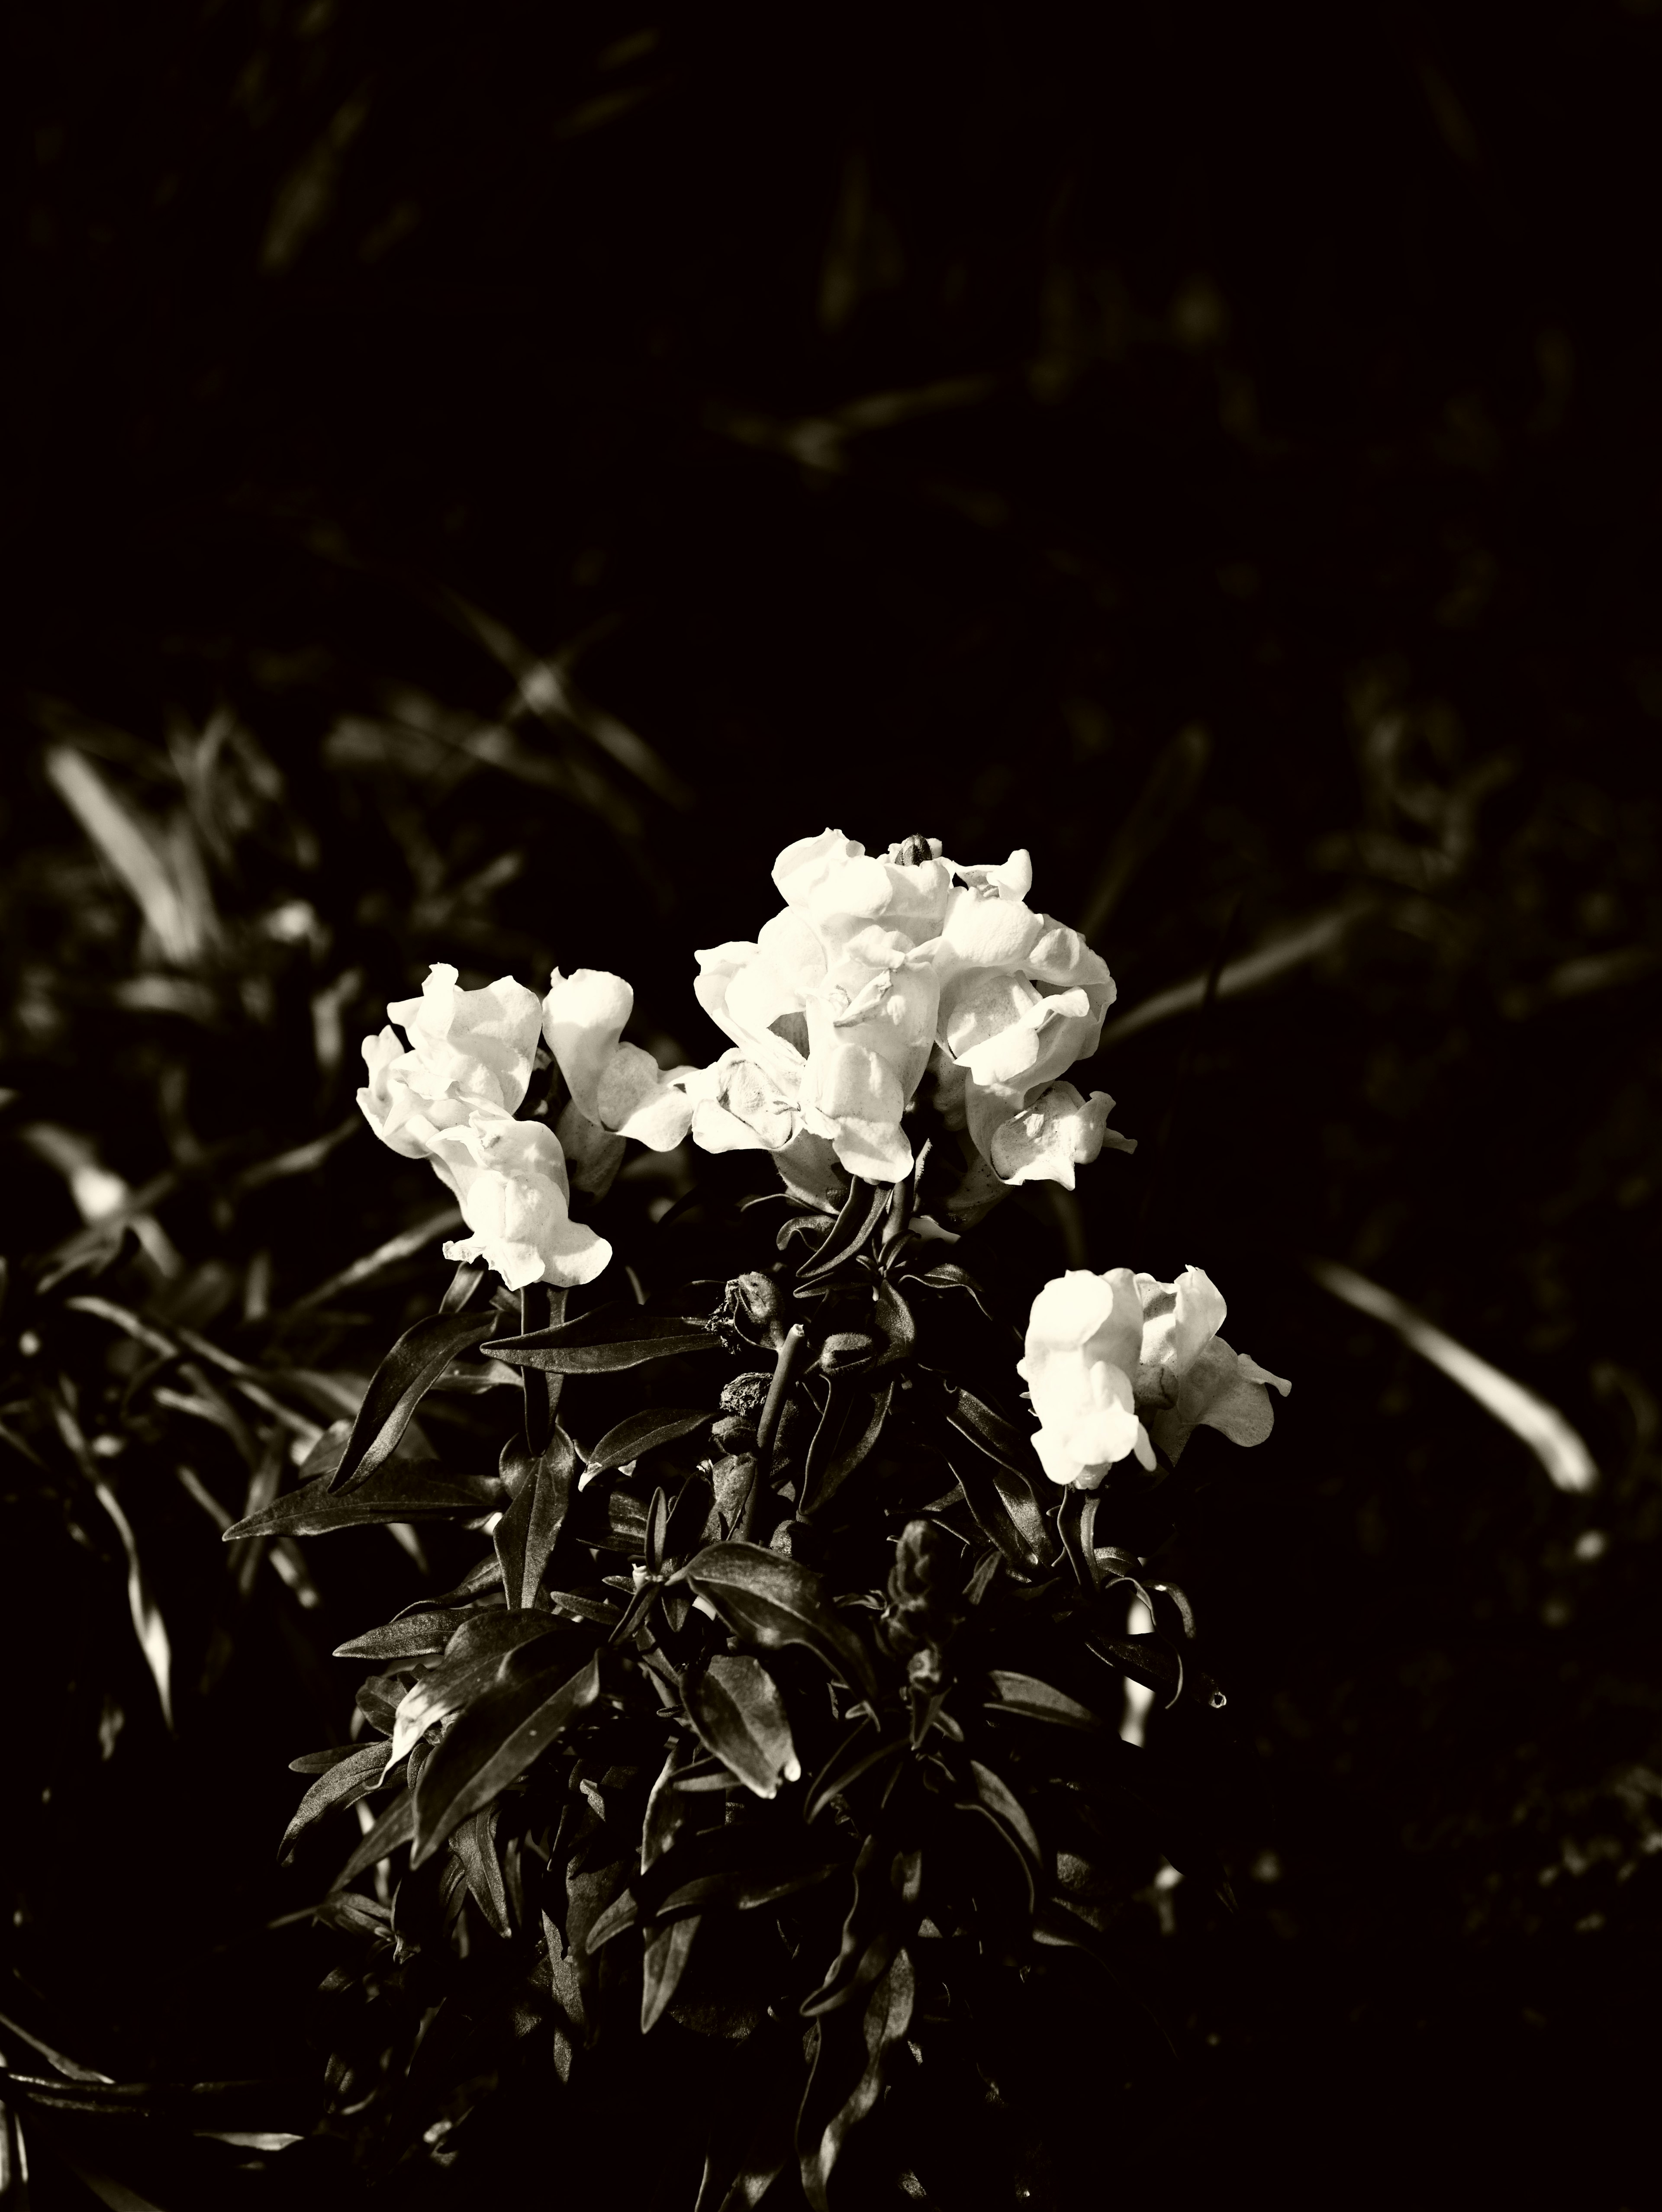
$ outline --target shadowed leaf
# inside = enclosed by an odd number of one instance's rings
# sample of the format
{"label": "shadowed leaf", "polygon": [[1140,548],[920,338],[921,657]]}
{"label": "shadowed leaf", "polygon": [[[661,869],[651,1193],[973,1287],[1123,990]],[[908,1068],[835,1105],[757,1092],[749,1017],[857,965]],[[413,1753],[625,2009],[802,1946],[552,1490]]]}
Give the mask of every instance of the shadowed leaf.
{"label": "shadowed leaf", "polygon": [[478,1346],[497,1324],[492,1315],[441,1314],[425,1317],[400,1337],[375,1370],[356,1418],[344,1454],[329,1483],[332,1490],[344,1490],[372,1474],[392,1455],[425,1393],[458,1356]]}
{"label": "shadowed leaf", "polygon": [[[501,1611],[470,1615],[459,1626],[442,1655],[399,1699],[393,1735],[394,1755],[403,1755],[434,1723],[441,1723],[484,1694],[504,1671],[509,1658],[551,1637],[570,1634],[571,1625],[555,1613]],[[545,1663],[539,1652],[536,1664]]]}
{"label": "shadowed leaf", "polygon": [[492,1340],[480,1347],[487,1356],[511,1365],[533,1367],[561,1373],[606,1372],[618,1370],[674,1354],[720,1349],[719,1340],[709,1330],[694,1326],[681,1316],[649,1314],[635,1304],[618,1303],[563,1324],[520,1337]]}
{"label": "shadowed leaf", "polygon": [[292,1861],[299,1835],[334,1806],[350,1806],[382,1784],[391,1762],[388,1756],[391,1747],[385,1741],[354,1747],[346,1757],[321,1775],[303,1796],[283,1838],[278,1854],[281,1864]]}
{"label": "shadowed leaf", "polygon": [[619,1421],[601,1438],[587,1464],[587,1474],[597,1474],[628,1463],[646,1452],[693,1431],[715,1418],[714,1412],[698,1408],[647,1408]]}
{"label": "shadowed leaf", "polygon": [[[868,1396],[855,1377],[844,1382],[831,1381],[826,1408],[811,1445],[804,1468],[800,1516],[806,1520],[825,1507],[846,1479],[869,1455],[880,1436],[892,1400],[893,1382]],[[856,1430],[855,1422],[862,1402],[867,1412]]]}
{"label": "shadowed leaf", "polygon": [[501,1505],[501,1486],[490,1478],[423,1474],[419,1469],[400,1466],[367,1478],[346,1493],[335,1492],[325,1479],[319,1479],[277,1498],[268,1507],[226,1529],[224,1541],[271,1534],[307,1535],[396,1521],[478,1518]]}
{"label": "shadowed leaf", "polygon": [[770,1800],[776,1796],[780,1782],[798,1780],[801,1771],[783,1702],[771,1675],[759,1661],[745,1655],[717,1655],[684,1679],[683,1694],[699,1740],[758,1796]]}
{"label": "shadowed leaf", "polygon": [[910,2024],[916,1981],[909,1953],[902,1948],[874,1984],[861,2014],[838,2016],[819,2022],[813,2068],[798,2122],[797,2140],[804,2192],[813,2212],[828,2212],[827,2184],[849,2133],[869,2114],[881,2094],[886,2058]]}
{"label": "shadowed leaf", "polygon": [[989,1676],[995,1694],[987,1703],[987,1710],[1051,1722],[1086,1732],[1100,1732],[1108,1723],[1087,1707],[1037,1678],[1008,1670],[992,1669]]}
{"label": "shadowed leaf", "polygon": [[489,1803],[514,1780],[576,1718],[596,1702],[602,1687],[600,1655],[596,1653],[574,1674],[555,1666],[503,1681],[461,1716],[435,1749],[421,1775],[416,1800],[417,1824],[412,1867],[428,1859],[462,1820]]}
{"label": "shadowed leaf", "polygon": [[857,1177],[852,1184],[848,1198],[825,1239],[799,1269],[796,1280],[804,1285],[821,1279],[862,1247],[892,1200],[892,1186],[865,1182]]}
{"label": "shadowed leaf", "polygon": [[495,1531],[494,1539],[508,1607],[516,1610],[530,1607],[541,1584],[545,1568],[563,1526],[571,1496],[576,1462],[575,1450],[569,1437],[557,1424],[546,1449],[540,1452],[522,1480],[521,1488]]}
{"label": "shadowed leaf", "polygon": [[831,1605],[822,1577],[798,1562],[751,1545],[728,1541],[706,1548],[681,1572],[699,1595],[708,1599],[734,1633],[769,1648],[800,1643],[814,1650],[837,1674],[869,1693],[877,1686],[868,1654],[849,1621]]}
{"label": "shadowed leaf", "polygon": [[338,1893],[364,1870],[387,1857],[411,1840],[414,1826],[414,1799],[407,1787],[384,1811],[362,1840],[335,1881],[334,1893]]}

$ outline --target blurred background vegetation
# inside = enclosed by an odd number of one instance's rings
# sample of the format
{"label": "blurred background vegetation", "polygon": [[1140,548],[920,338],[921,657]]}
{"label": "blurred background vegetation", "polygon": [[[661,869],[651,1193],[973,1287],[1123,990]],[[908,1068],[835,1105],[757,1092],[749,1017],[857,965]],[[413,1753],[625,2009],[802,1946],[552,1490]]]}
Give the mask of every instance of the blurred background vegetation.
{"label": "blurred background vegetation", "polygon": [[[274,1850],[298,1791],[286,1759],[344,1735],[356,1676],[327,1652],[442,1576],[374,1531],[258,1560],[220,1547],[440,1284],[435,1183],[359,1126],[357,1042],[438,958],[473,981],[594,964],[635,982],[639,1040],[679,1060],[718,1048],[691,995],[692,947],[755,932],[777,847],[831,823],[876,848],[916,829],[977,861],[1032,848],[1038,904],[1087,929],[1121,986],[1094,1078],[1141,1149],[1082,1178],[1079,1208],[1007,1208],[1022,1265],[1204,1266],[1227,1292],[1232,1338],[1297,1383],[1267,1451],[1226,1454],[1172,1565],[1193,1596],[1261,1777],[1235,1921],[1180,1886],[1147,1893],[1149,1984],[1184,2055],[1106,2108],[1166,2191],[1257,2170],[1309,2187],[1381,2137],[1457,2185],[1563,2177],[1578,2205],[1637,2203],[1630,2141],[1653,2050],[1662,1810],[1656,1230],[1662,1195],[1657,477],[1662,13],[1653,0],[1300,6],[640,11],[356,0],[61,1],[18,12],[22,246],[14,265],[14,720],[0,820],[0,1091],[10,1288],[0,1325],[0,1580],[25,1670],[10,1715],[0,2056],[27,2070],[44,2043],[121,2081],[307,2075],[307,1998],[332,1956]],[[1580,1498],[1395,1337],[1316,1286],[1311,1254],[1359,1268],[1562,1409],[1602,1470]],[[107,2154],[70,2134],[40,2201],[72,2204]]]}

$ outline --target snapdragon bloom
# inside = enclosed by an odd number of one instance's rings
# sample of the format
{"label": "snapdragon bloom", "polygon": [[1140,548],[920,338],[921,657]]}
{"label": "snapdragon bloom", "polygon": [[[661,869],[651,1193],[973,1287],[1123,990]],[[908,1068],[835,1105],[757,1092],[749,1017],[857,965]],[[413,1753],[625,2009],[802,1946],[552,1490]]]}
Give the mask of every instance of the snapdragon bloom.
{"label": "snapdragon bloom", "polygon": [[1155,1445],[1174,1463],[1196,1426],[1208,1425],[1244,1446],[1263,1442],[1274,1424],[1267,1386],[1287,1396],[1292,1385],[1233,1349],[1216,1334],[1227,1311],[1221,1293],[1202,1270],[1190,1267],[1172,1284],[1119,1267],[1101,1274],[1072,1269],[1045,1285],[1033,1303],[1019,1371],[1026,1382],[1038,1425],[1033,1447],[1052,1481],[1094,1491],[1112,1465],[1133,1455],[1146,1470],[1155,1469]]}
{"label": "snapdragon bloom", "polygon": [[362,1042],[368,1081],[357,1093],[357,1103],[378,1136],[403,1158],[426,1158],[458,1200],[472,1237],[445,1244],[446,1256],[458,1260],[484,1259],[512,1289],[540,1280],[567,1286],[593,1279],[608,1262],[612,1247],[591,1230],[569,1218],[569,1182],[559,1139],[545,1123],[514,1118],[529,1088],[544,1012],[535,994],[506,976],[479,990],[461,989],[454,966],[435,963],[419,996],[392,1004],[388,1014],[407,1031],[406,1048],[391,1025]]}

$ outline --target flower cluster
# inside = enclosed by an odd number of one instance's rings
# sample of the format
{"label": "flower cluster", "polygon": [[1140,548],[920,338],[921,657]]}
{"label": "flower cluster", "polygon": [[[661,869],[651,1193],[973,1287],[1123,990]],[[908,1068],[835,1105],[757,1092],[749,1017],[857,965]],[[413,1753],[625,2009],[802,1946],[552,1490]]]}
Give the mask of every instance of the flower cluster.
{"label": "flower cluster", "polygon": [[[630,1139],[669,1150],[688,1135],[708,1152],[761,1148],[775,1156],[788,1188],[819,1200],[850,1176],[894,1184],[911,1173],[915,1149],[903,1123],[931,1073],[934,1104],[960,1138],[967,1170],[952,1200],[971,1219],[1007,1187],[1040,1178],[1065,1183],[1106,1145],[1132,1149],[1105,1125],[1112,1098],[1062,1080],[1070,1066],[1094,1052],[1115,988],[1105,963],[1072,930],[1026,904],[1032,872],[1026,852],[997,866],[958,865],[942,857],[939,841],[912,837],[878,857],[830,829],[785,848],[772,873],[785,905],[757,935],[698,952],[697,999],[732,1043],[710,1066],[667,1070],[621,1036],[633,1007],[630,985],[603,970],[554,971],[544,1000],[510,978],[464,991],[452,966],[435,965],[419,997],[388,1007],[408,1046],[390,1025],[362,1046],[369,1078],[358,1102],[380,1138],[406,1157],[426,1158],[456,1194],[472,1235],[446,1255],[484,1260],[509,1285],[587,1282],[606,1265],[610,1247],[569,1215],[570,1188],[603,1193]],[[568,1102],[554,1121],[514,1118],[528,1091],[540,1037],[558,1065]]]}
{"label": "flower cluster", "polygon": [[[539,1280],[568,1286],[593,1280],[610,1261],[612,1246],[592,1229],[570,1218],[571,1162],[581,1187],[598,1188],[631,1135],[656,1149],[670,1149],[685,1136],[691,1109],[641,1048],[619,1042],[633,995],[619,978],[584,969],[566,979],[557,969],[545,1000],[508,977],[477,991],[460,988],[454,966],[434,964],[419,998],[393,1003],[387,1012],[410,1040],[403,1048],[392,1025],[362,1044],[369,1082],[357,1092],[357,1103],[382,1141],[407,1158],[425,1158],[457,1199],[472,1236],[444,1245],[447,1258],[484,1261],[513,1290]],[[529,1090],[539,1042],[546,1040],[571,1097],[557,1129],[544,1120],[514,1118]]]}
{"label": "flower cluster", "polygon": [[1106,1138],[1107,1094],[1086,1098],[1058,1078],[1095,1049],[1115,988],[1105,963],[1072,930],[1026,904],[1032,874],[1027,854],[1018,851],[1001,867],[958,865],[942,857],[938,839],[909,838],[875,859],[834,830],[787,847],[772,873],[786,906],[751,940],[699,951],[698,999],[734,1045],[690,1086],[697,1101],[691,1133],[706,1148],[762,1147],[780,1155],[817,1139],[848,1174],[892,1183],[910,1172],[914,1149],[901,1122],[928,1071],[935,1073],[935,1102],[1001,1184],[1047,1177],[1072,1185],[1074,1165],[1095,1158]]}

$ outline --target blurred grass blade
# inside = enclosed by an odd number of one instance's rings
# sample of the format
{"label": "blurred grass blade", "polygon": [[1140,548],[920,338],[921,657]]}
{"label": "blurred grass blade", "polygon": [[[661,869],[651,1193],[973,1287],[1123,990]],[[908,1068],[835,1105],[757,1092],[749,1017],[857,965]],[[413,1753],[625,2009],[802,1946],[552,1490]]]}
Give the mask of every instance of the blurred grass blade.
{"label": "blurred grass blade", "polygon": [[1210,758],[1213,741],[1203,724],[1185,725],[1157,754],[1141,792],[1117,832],[1103,869],[1087,899],[1077,929],[1090,942],[1112,914],[1144,864],[1154,854],[1193,798]]}
{"label": "blurred grass blade", "polygon": [[187,859],[182,838],[165,839],[113,790],[86,757],[71,745],[58,744],[47,747],[43,762],[49,780],[103,858],[136,901],[165,961],[180,967],[194,966],[216,934],[205,883],[192,845]]}
{"label": "blurred grass blade", "polygon": [[125,1559],[128,1602],[135,1633],[155,1683],[164,1721],[170,1733],[174,1727],[170,1693],[171,1650],[166,1627],[145,1580],[133,1531],[113,1492],[100,1474],[78,1421],[65,1399],[54,1395],[49,1401],[53,1419],[77,1465],[119,1534]]}
{"label": "blurred grass blade", "polygon": [[[1225,965],[1218,975],[1215,996],[1223,999],[1255,989],[1337,947],[1353,926],[1373,908],[1373,899],[1366,897],[1330,908],[1274,936],[1254,951]],[[1207,1001],[1208,975],[1199,973],[1182,983],[1152,996],[1107,1025],[1103,1033],[1099,1049],[1124,1041],[1139,1031],[1178,1015],[1198,1010]]]}
{"label": "blurred grass blade", "polygon": [[453,1200],[373,1250],[291,1303],[287,1311],[292,1315],[317,1304],[342,1290],[349,1288],[417,1254],[440,1235],[461,1225],[460,1209]]}
{"label": "blurred grass blade", "polygon": [[594,706],[573,690],[563,658],[538,659],[507,627],[454,592],[443,591],[441,602],[454,620],[471,634],[513,678],[519,688],[518,705],[556,728],[576,728],[661,799],[682,810],[691,805],[691,794],[649,743],[617,718]]}
{"label": "blurred grass blade", "polygon": [[1393,1328],[1406,1344],[1462,1388],[1535,1452],[1555,1486],[1566,1492],[1584,1493],[1596,1487],[1599,1473],[1582,1437],[1552,1406],[1460,1344],[1380,1285],[1345,1266],[1312,1256],[1304,1263],[1315,1281],[1341,1301]]}
{"label": "blurred grass blade", "polygon": [[136,1635],[155,1683],[164,1720],[170,1732],[174,1726],[170,1692],[171,1650],[165,1624],[148,1589],[133,1531],[112,1490],[100,1479],[92,1477],[92,1486],[100,1504],[118,1531],[126,1557],[128,1602]]}

